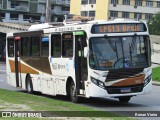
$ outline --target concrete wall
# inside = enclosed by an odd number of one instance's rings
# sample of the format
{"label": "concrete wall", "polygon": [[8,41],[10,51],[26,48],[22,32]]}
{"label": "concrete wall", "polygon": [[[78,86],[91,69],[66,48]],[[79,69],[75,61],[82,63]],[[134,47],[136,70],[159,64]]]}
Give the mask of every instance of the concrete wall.
{"label": "concrete wall", "polygon": [[27,31],[30,26],[30,25],[21,24],[9,23],[0,22],[0,32],[3,33],[15,32],[26,31]]}
{"label": "concrete wall", "polygon": [[152,44],[152,62],[155,63],[160,64],[160,36],[150,35],[150,37]]}
{"label": "concrete wall", "polygon": [[160,44],[154,43],[151,45],[153,46],[152,53],[153,53],[152,58],[152,62],[155,63],[160,64]]}

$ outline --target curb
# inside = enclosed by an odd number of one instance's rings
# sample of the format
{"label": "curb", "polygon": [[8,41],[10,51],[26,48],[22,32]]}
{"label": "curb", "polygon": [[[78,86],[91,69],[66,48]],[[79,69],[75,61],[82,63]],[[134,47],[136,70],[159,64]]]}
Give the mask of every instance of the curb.
{"label": "curb", "polygon": [[6,70],[5,69],[1,69],[0,72],[2,74],[6,73]]}
{"label": "curb", "polygon": [[5,66],[6,62],[0,62],[0,64],[4,64]]}
{"label": "curb", "polygon": [[160,82],[152,81],[152,85],[155,85],[160,86]]}

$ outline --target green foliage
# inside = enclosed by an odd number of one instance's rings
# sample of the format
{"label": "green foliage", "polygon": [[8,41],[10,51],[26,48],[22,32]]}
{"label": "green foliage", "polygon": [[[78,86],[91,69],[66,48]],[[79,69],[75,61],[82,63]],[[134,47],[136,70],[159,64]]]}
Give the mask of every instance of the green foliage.
{"label": "green foliage", "polygon": [[149,33],[153,35],[160,35],[160,12],[159,12],[153,16],[151,20],[148,21],[148,23]]}
{"label": "green foliage", "polygon": [[155,81],[159,81],[160,83],[160,67],[155,67],[157,68],[153,68],[152,71],[152,79]]}

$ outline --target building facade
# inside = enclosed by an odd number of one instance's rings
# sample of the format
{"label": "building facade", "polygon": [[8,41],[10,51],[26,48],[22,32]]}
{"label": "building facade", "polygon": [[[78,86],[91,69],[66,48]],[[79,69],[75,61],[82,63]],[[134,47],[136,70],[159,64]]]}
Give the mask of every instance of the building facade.
{"label": "building facade", "polygon": [[152,18],[153,14],[159,12],[160,8],[160,0],[71,0],[71,4],[70,13],[72,14],[84,16],[93,17],[97,20],[103,19],[106,20],[111,20],[117,18],[134,19],[140,19],[146,21]]}
{"label": "building facade", "polygon": [[[46,0],[0,0],[0,11],[1,19],[5,22],[40,22],[45,22],[45,18],[46,4]],[[50,0],[51,2],[51,7],[50,11],[51,15],[51,21],[62,21],[63,17],[65,14],[69,14],[70,6],[70,0]]]}

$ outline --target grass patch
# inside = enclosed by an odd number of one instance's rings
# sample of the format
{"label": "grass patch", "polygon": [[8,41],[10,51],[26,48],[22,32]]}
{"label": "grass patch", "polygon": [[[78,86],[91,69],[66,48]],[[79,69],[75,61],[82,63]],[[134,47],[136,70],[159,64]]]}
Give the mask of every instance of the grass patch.
{"label": "grass patch", "polygon": [[93,109],[86,107],[81,106],[77,104],[76,104],[66,101],[62,101],[54,99],[41,96],[33,95],[25,93],[11,91],[0,89],[0,99],[6,102],[16,104],[22,104],[27,106],[36,111],[90,111]]}
{"label": "grass patch", "polygon": [[152,71],[152,78],[155,82],[156,81],[160,82],[160,67],[155,67],[157,68],[153,68]]}
{"label": "grass patch", "polygon": [[[68,101],[58,100],[41,96],[38,96],[25,93],[20,92],[16,92],[7,90],[0,89],[0,103],[5,105],[5,104],[9,106],[8,109],[8,110],[13,109],[12,106],[23,106],[22,108],[20,111],[26,111],[26,109],[23,109],[25,105],[28,111],[29,108],[30,110],[35,111],[55,111],[52,113],[56,116],[60,116],[65,114],[71,116],[75,114],[75,112],[68,112],[71,111],[82,111],[78,114],[86,114],[86,116],[88,116],[92,114],[90,113],[96,114],[95,113],[99,116],[103,116],[109,118],[110,118],[113,120],[129,120],[130,118],[125,117],[121,117],[112,113],[100,111],[95,111],[94,109],[76,104],[73,103]],[[2,106],[0,110],[0,111],[6,110],[5,106]],[[19,120],[19,118],[15,118],[18,120]],[[66,113],[64,112],[62,111],[66,111]],[[93,112],[88,112],[91,111]],[[93,117],[88,117],[91,118]],[[34,120],[34,118],[32,119]],[[84,112],[85,111],[87,112]],[[111,118],[112,117],[114,118]]]}

